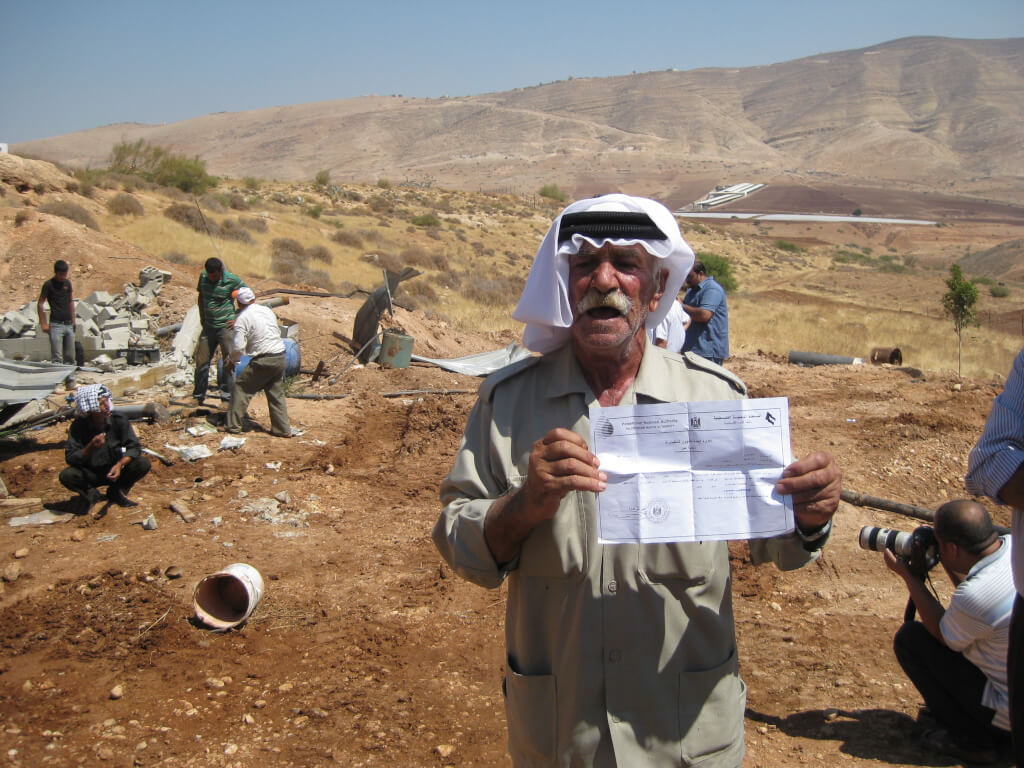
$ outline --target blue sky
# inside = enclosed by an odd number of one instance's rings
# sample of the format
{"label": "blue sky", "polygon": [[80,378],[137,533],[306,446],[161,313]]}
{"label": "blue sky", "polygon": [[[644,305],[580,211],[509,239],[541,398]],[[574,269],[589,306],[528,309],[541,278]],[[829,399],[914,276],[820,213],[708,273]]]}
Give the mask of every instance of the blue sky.
{"label": "blue sky", "polygon": [[691,0],[595,0],[587,2],[549,0],[404,2],[385,0],[194,2],[28,0],[3,4],[4,45],[0,49],[0,143],[54,136],[117,122],[164,123],[221,111],[237,111],[374,94],[422,97],[457,96],[499,91],[574,77],[609,76],[669,68],[740,67],[773,63],[831,51],[865,47],[903,37],[922,35],[968,38],[1024,37],[1023,0],[765,0],[702,2]]}

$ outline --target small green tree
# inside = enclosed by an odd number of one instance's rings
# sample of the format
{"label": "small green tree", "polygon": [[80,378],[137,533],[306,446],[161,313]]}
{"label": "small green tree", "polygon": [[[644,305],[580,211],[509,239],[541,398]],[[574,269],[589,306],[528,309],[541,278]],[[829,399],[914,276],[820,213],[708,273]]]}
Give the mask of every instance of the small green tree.
{"label": "small green tree", "polygon": [[314,183],[319,188],[324,188],[330,183],[330,171],[327,169],[323,169],[315,175]]}
{"label": "small green tree", "polygon": [[540,188],[538,195],[560,202],[564,202],[568,200],[568,194],[557,186],[557,184],[546,184]]}
{"label": "small green tree", "polygon": [[961,375],[962,359],[962,330],[970,324],[976,324],[976,305],[978,298],[978,290],[975,284],[965,278],[959,265],[954,263],[950,268],[950,277],[944,281],[949,290],[942,296],[942,302],[945,313],[952,318],[954,327],[958,338],[958,375]]}
{"label": "small green tree", "polygon": [[714,277],[717,282],[722,286],[726,293],[731,293],[738,290],[738,283],[732,272],[730,263],[727,257],[709,252],[698,252],[697,259],[703,263],[708,274]]}

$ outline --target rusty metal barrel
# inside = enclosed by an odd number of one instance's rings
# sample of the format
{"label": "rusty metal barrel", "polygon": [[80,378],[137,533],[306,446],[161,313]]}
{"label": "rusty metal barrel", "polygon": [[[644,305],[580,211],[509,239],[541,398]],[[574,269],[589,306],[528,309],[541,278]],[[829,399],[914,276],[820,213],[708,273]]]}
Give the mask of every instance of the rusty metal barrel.
{"label": "rusty metal barrel", "polygon": [[872,349],[870,355],[870,361],[874,364],[883,364],[902,365],[902,355],[901,350],[897,347],[878,347]]}

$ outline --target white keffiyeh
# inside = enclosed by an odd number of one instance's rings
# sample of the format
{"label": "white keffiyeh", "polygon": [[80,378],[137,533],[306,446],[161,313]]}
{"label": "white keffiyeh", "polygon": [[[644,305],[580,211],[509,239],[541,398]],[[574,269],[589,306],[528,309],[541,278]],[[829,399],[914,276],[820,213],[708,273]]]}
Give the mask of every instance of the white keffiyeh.
{"label": "white keffiyeh", "polygon": [[104,397],[108,397],[110,410],[113,411],[114,405],[110,390],[105,385],[99,384],[78,386],[75,391],[75,410],[77,416],[85,416],[91,413],[98,413],[100,410],[99,400]]}
{"label": "white keffiyeh", "polygon": [[[647,327],[656,327],[666,316],[694,262],[694,253],[682,237],[676,219],[664,205],[653,200],[616,193],[571,203],[554,221],[539,248],[513,318],[526,324],[522,342],[527,349],[544,354],[563,346],[570,338],[570,327],[573,320],[568,291],[568,257],[578,252],[582,243],[587,242],[597,249],[609,242],[615,245],[641,244],[651,255],[664,260],[668,273],[664,292],[656,309],[646,319]],[[574,233],[571,238],[559,244],[559,228],[564,215],[589,211],[645,213],[667,238],[663,239],[647,239],[616,237],[593,238],[584,234]]]}

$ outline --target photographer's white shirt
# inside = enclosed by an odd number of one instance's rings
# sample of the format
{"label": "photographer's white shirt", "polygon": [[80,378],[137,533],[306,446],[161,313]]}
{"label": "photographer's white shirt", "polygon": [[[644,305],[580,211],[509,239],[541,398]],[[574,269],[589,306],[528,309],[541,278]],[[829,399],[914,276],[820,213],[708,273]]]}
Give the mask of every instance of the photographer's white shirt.
{"label": "photographer's white shirt", "polygon": [[948,647],[959,652],[986,675],[987,681],[981,703],[996,711],[991,724],[1009,732],[1007,676],[1007,659],[1010,623],[1015,595],[1011,559],[1011,535],[1001,536],[1002,545],[997,551],[977,562],[954,592],[940,623],[940,630]]}

